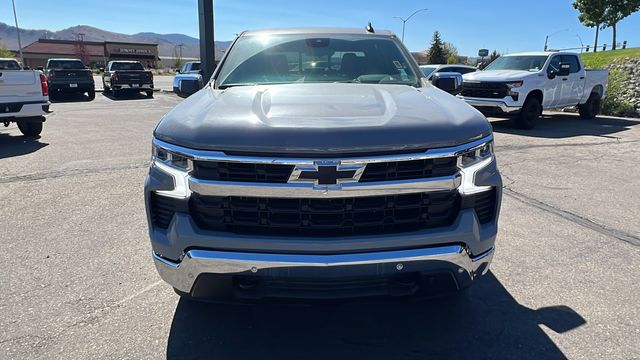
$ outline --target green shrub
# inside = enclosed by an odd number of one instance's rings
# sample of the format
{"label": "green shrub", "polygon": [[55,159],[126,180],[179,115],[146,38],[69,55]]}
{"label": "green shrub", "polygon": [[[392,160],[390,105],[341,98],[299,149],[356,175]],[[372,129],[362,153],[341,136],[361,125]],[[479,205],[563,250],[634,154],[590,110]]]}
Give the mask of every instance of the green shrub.
{"label": "green shrub", "polygon": [[629,112],[633,110],[633,105],[623,100],[623,96],[625,89],[625,84],[628,78],[628,74],[622,70],[615,69],[610,71],[609,76],[609,80],[607,92],[607,96],[604,100],[602,106],[602,110],[604,114],[612,114]]}

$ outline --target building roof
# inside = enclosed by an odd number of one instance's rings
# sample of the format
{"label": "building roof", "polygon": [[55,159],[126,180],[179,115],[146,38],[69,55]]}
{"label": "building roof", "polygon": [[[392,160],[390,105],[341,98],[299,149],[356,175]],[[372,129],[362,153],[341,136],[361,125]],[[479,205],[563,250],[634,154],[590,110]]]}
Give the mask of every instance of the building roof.
{"label": "building roof", "polygon": [[[58,40],[49,40],[41,39],[22,48],[23,53],[47,54],[70,55],[76,55],[78,51],[76,47],[78,43],[74,41]],[[90,56],[104,56],[104,43],[88,42],[83,42],[86,54]]]}

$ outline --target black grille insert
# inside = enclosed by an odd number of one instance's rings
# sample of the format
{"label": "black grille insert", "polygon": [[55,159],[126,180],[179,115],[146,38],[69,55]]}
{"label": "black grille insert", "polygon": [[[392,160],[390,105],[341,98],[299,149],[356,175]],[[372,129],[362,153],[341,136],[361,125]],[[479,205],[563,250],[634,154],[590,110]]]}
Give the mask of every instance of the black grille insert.
{"label": "black grille insert", "polygon": [[152,220],[154,224],[158,227],[163,229],[167,229],[173,217],[176,210],[175,201],[170,198],[161,196],[151,192],[150,199]]}
{"label": "black grille insert", "polygon": [[374,182],[379,181],[402,180],[449,176],[453,175],[458,172],[457,165],[457,157],[440,158],[417,160],[379,163],[371,163],[367,165],[359,182]]}
{"label": "black grille insert", "polygon": [[[287,183],[295,165],[244,163],[209,161],[194,161],[194,167],[191,174],[194,178],[205,180],[239,182],[276,183]],[[370,182],[427,178],[453,175],[458,171],[456,157],[417,160],[376,163],[368,163],[359,182]]]}
{"label": "black grille insert", "polygon": [[244,163],[207,161],[194,161],[194,168],[191,175],[199,179],[208,180],[238,182],[278,183],[287,183],[289,177],[294,167],[293,165],[267,164]]}
{"label": "black grille insert", "polygon": [[502,98],[506,97],[508,93],[508,89],[505,83],[499,82],[464,82],[463,87],[461,94],[466,97],[489,98]]}
{"label": "black grille insert", "polygon": [[318,236],[327,237],[404,232],[450,225],[457,216],[460,206],[460,197],[457,190],[452,191],[403,195],[330,199],[300,199],[204,196],[193,193],[190,200],[191,213],[198,226],[204,229],[246,234],[281,236]]}

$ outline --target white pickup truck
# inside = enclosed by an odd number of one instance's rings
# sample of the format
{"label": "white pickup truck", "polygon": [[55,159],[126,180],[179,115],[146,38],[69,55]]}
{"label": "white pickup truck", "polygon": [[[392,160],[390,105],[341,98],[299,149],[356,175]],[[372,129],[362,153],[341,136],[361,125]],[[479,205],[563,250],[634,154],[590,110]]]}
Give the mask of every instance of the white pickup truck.
{"label": "white pickup truck", "polygon": [[45,114],[49,112],[49,108],[50,104],[48,94],[48,88],[45,76],[39,70],[23,70],[19,63],[15,59],[7,58],[0,58],[0,122],[6,126],[15,121],[23,135],[28,136],[36,136],[41,133],[45,119]]}
{"label": "white pickup truck", "polygon": [[463,75],[463,89],[460,95],[465,101],[487,115],[510,116],[518,128],[533,129],[543,110],[558,109],[569,107],[577,107],[582,118],[593,119],[599,112],[602,99],[606,96],[608,81],[608,70],[586,70],[578,54],[566,52],[530,52],[504,55],[496,59],[484,70]]}

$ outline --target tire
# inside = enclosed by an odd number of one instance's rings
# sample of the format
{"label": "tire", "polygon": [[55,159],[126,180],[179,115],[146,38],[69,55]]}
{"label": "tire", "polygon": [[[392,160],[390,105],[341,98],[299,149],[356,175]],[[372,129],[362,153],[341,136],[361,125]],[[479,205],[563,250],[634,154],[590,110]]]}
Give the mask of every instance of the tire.
{"label": "tire", "polygon": [[539,99],[535,97],[529,97],[525,102],[520,112],[517,116],[513,118],[514,125],[518,128],[523,129],[532,129],[534,128],[542,113],[542,107],[541,103]]}
{"label": "tire", "polygon": [[41,121],[19,121],[17,124],[19,129],[24,136],[32,137],[33,136],[37,136],[41,134],[43,127],[43,122]]}
{"label": "tire", "polygon": [[579,106],[579,113],[582,119],[586,119],[590,120],[596,118],[596,117],[600,111],[601,107],[601,98],[599,94],[595,92],[592,92],[589,97],[585,104]]}
{"label": "tire", "polygon": [[95,90],[91,90],[87,92],[89,99],[90,100],[94,100],[95,98]]}
{"label": "tire", "polygon": [[152,90],[150,91],[146,91],[146,96],[149,98],[153,98],[153,94],[154,95]]}

